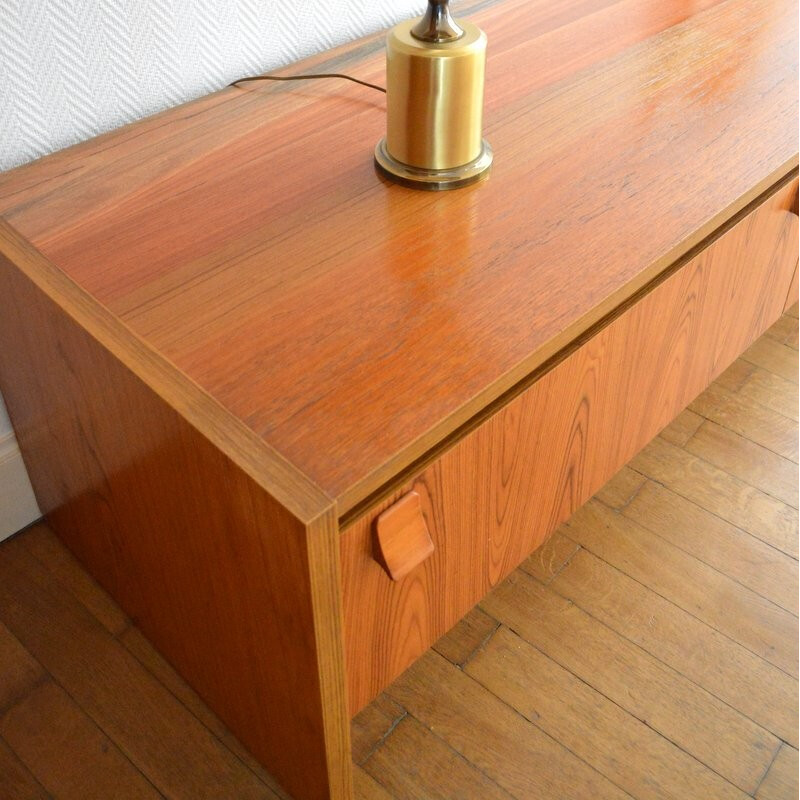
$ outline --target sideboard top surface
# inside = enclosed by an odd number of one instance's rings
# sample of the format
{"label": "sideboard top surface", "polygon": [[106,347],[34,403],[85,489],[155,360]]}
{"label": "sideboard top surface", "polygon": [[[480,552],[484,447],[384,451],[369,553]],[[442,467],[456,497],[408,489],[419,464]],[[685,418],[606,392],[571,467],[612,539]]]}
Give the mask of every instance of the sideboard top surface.
{"label": "sideboard top surface", "polygon": [[[374,171],[371,151],[384,130],[384,97],[343,81],[249,85],[225,90],[0,175],[0,214],[74,281],[322,489],[345,512],[448,435],[714,230],[797,164],[797,13],[792,0],[508,0],[459,5],[489,33],[485,131],[497,155],[490,180],[452,193],[419,192],[386,183]],[[296,65],[288,72],[341,70],[375,82],[383,81],[381,38],[373,37]]]}

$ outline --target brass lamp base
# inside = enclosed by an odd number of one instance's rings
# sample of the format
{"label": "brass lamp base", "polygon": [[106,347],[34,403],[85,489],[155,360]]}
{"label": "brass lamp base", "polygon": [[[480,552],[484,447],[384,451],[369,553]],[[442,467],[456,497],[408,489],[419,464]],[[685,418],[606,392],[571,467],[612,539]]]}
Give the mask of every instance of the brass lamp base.
{"label": "brass lamp base", "polygon": [[477,158],[463,165],[447,169],[427,169],[411,166],[398,161],[391,156],[386,147],[386,141],[383,137],[375,148],[375,163],[381,173],[393,181],[412,188],[433,191],[456,189],[476,182],[486,177],[493,160],[493,152],[487,141],[483,139],[481,152]]}

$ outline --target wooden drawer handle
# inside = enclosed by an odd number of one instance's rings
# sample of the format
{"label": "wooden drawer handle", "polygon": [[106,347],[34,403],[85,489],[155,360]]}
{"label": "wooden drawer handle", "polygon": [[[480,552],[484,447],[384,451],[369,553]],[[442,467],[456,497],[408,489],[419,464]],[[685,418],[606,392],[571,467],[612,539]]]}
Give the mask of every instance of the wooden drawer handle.
{"label": "wooden drawer handle", "polygon": [[434,552],[434,546],[422,511],[420,495],[416,492],[411,491],[378,516],[375,525],[375,558],[383,567],[392,580],[399,581]]}

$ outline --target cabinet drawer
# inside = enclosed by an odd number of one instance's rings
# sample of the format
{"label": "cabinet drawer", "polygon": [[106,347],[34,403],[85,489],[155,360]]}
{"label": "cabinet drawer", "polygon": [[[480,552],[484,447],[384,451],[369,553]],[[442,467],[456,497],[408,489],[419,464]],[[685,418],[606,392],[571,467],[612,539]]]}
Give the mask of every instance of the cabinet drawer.
{"label": "cabinet drawer", "polygon": [[[390,496],[346,527],[341,536],[346,648],[351,713],[355,713],[410,664],[514,568],[644,446],[779,317],[784,307],[797,260],[797,218],[793,211],[797,180],[780,188],[735,225],[589,337]],[[420,496],[422,510],[434,551],[398,581],[392,580],[374,555],[375,518],[412,490]]]}

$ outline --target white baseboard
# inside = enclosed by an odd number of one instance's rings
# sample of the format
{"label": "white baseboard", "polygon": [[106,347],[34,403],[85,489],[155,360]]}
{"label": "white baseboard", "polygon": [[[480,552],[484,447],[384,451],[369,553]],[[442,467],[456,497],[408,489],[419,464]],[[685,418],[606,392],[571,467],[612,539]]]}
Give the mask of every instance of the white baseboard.
{"label": "white baseboard", "polygon": [[20,451],[13,433],[0,434],[0,541],[8,537],[41,517],[22,458]]}

